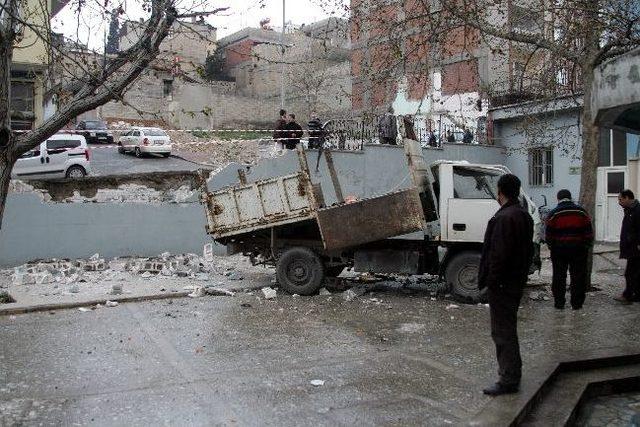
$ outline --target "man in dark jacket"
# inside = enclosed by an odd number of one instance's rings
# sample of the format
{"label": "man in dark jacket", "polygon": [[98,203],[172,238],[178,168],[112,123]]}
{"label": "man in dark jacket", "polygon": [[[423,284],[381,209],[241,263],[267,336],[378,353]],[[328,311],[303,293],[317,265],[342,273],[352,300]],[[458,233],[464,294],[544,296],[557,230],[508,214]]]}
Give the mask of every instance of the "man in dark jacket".
{"label": "man in dark jacket", "polygon": [[279,112],[279,119],[275,122],[273,134],[273,139],[279,144],[279,149],[283,149],[285,140],[282,138],[285,138],[287,121],[286,110],[282,109]]}
{"label": "man in dark jacket", "polygon": [[533,221],[530,215],[519,205],[520,181],[515,175],[505,174],[498,180],[498,201],[501,207],[488,223],[484,240],[478,279],[480,289],[488,288],[491,324],[491,334],[496,347],[496,352],[499,369],[499,379],[497,383],[483,390],[485,394],[493,396],[518,392],[522,367],[517,331],[517,313],[533,255]]}
{"label": "man in dark jacket", "polygon": [[622,224],[620,240],[620,258],[627,259],[627,263],[625,272],[626,286],[621,296],[614,298],[624,304],[630,304],[633,302],[640,302],[640,203],[636,200],[633,192],[627,189],[621,192],[618,198],[620,206],[624,209],[624,216]]}
{"label": "man in dark jacket", "polygon": [[285,127],[286,131],[286,139],[284,143],[286,148],[292,150],[296,149],[296,146],[300,143],[300,139],[304,133],[301,126],[296,122],[295,114],[291,113],[289,115],[289,119]]}
{"label": "man in dark jacket", "polygon": [[592,221],[585,209],[573,202],[570,190],[562,189],[557,194],[558,206],[549,212],[546,222],[545,236],[547,244],[550,250],[553,270],[552,289],[555,308],[563,309],[565,305],[567,269],[569,271],[571,280],[571,305],[574,310],[580,309],[584,303],[587,283],[588,267],[587,263],[589,249],[593,241],[593,232]]}
{"label": "man in dark jacket", "polygon": [[324,141],[324,132],[322,128],[322,123],[318,116],[316,112],[312,112],[310,116],[310,120],[308,122],[309,142],[308,147],[311,149],[319,149],[323,145]]}
{"label": "man in dark jacket", "polygon": [[389,107],[388,111],[384,115],[379,118],[378,125],[378,131],[380,140],[380,144],[384,144],[397,145],[397,125],[396,118],[393,113],[393,108]]}

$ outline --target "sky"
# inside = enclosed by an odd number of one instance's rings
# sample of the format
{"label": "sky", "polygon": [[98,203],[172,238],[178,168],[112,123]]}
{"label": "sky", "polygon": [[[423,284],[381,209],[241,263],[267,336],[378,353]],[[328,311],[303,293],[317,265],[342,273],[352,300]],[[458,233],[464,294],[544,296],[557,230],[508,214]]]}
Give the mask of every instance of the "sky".
{"label": "sky", "polygon": [[[231,8],[218,16],[208,17],[207,21],[218,29],[218,39],[226,36],[248,26],[257,28],[261,19],[270,18],[272,27],[282,27],[282,0],[198,0],[199,3],[206,2],[206,9],[227,6]],[[77,2],[83,0],[72,0],[54,19],[52,25],[55,32],[63,33],[68,38],[88,45],[94,49],[101,49],[103,45],[104,35],[108,28],[108,19],[104,20],[102,6],[105,0],[89,0],[84,5],[89,5],[93,2],[93,6],[86,6],[77,14]],[[333,15],[338,16],[344,16],[344,8],[339,7],[343,4],[348,4],[348,0],[285,0],[286,23],[296,25],[314,22]],[[120,0],[124,6],[127,19],[135,20],[147,16],[142,10],[140,0]],[[197,0],[181,0],[181,4],[192,4]],[[111,0],[110,4],[114,6],[120,4]]]}

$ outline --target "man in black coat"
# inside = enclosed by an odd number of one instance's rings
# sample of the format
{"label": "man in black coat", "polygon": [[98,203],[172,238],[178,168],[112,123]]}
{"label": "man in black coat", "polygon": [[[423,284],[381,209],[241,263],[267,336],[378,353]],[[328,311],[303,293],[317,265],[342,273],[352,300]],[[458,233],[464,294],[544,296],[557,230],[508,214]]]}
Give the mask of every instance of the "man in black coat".
{"label": "man in black coat", "polygon": [[300,138],[302,137],[304,133],[301,126],[296,122],[295,114],[291,113],[290,112],[288,121],[285,127],[286,131],[286,139],[284,143],[285,147],[290,150],[294,150],[300,142]]}
{"label": "man in black coat", "polygon": [[640,203],[636,200],[633,192],[627,189],[620,193],[618,199],[620,205],[624,210],[624,216],[622,224],[620,240],[620,258],[627,259],[627,263],[625,271],[626,286],[621,296],[614,298],[624,304],[630,304],[633,302],[640,302]]}
{"label": "man in black coat", "polygon": [[533,255],[533,221],[528,212],[521,207],[519,200],[521,182],[515,175],[505,174],[498,180],[498,201],[501,207],[488,223],[484,240],[479,272],[479,288],[488,290],[491,324],[491,334],[496,347],[496,352],[499,369],[499,379],[497,383],[483,390],[485,394],[493,396],[518,392],[522,367],[517,331],[517,314],[524,286],[526,282]]}

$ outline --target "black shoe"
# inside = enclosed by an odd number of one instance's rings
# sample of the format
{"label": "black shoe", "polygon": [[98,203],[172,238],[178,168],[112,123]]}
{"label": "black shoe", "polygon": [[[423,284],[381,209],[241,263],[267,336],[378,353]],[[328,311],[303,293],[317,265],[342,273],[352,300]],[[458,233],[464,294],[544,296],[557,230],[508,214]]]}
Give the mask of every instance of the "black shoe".
{"label": "black shoe", "polygon": [[519,384],[513,384],[509,385],[498,382],[491,386],[487,388],[483,389],[483,394],[491,396],[497,396],[505,394],[511,394],[519,392]]}
{"label": "black shoe", "polygon": [[559,310],[563,310],[565,308],[564,304],[560,305],[561,304],[554,304],[554,307]]}
{"label": "black shoe", "polygon": [[582,306],[572,306],[573,311],[574,310],[578,310],[582,309]]}

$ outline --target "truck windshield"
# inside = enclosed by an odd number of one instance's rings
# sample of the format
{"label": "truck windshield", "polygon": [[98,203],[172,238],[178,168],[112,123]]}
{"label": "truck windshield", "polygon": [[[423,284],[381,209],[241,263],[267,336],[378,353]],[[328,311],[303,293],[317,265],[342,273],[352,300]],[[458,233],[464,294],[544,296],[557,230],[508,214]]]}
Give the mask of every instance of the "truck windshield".
{"label": "truck windshield", "polygon": [[462,199],[497,199],[497,183],[501,175],[499,171],[490,170],[481,168],[463,167],[458,166],[453,168],[454,197]]}
{"label": "truck windshield", "polygon": [[102,130],[107,129],[107,126],[105,122],[99,121],[86,121],[85,123],[85,127],[86,129],[95,130]]}

